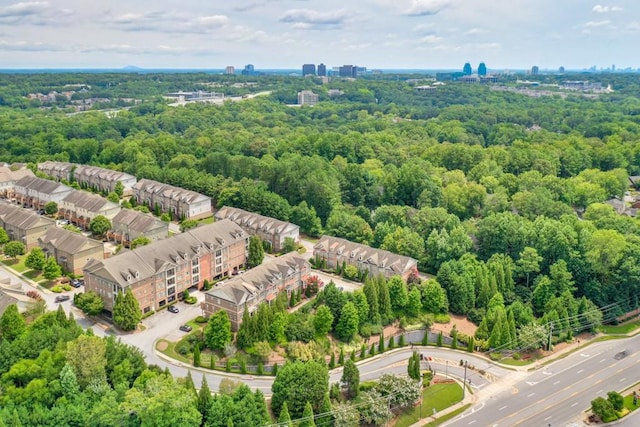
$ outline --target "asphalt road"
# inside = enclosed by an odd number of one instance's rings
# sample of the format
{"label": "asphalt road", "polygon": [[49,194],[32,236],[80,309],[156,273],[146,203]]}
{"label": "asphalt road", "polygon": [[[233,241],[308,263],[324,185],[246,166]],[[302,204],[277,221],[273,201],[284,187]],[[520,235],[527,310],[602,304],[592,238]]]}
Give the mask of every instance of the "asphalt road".
{"label": "asphalt road", "polygon": [[620,391],[640,381],[640,371],[638,363],[640,359],[640,335],[628,339],[609,341],[594,344],[534,372],[527,373],[526,377],[514,383],[511,388],[494,395],[479,392],[478,404],[446,425],[453,426],[560,426],[582,425],[583,412],[590,407],[590,401],[599,396],[605,397],[608,391]]}

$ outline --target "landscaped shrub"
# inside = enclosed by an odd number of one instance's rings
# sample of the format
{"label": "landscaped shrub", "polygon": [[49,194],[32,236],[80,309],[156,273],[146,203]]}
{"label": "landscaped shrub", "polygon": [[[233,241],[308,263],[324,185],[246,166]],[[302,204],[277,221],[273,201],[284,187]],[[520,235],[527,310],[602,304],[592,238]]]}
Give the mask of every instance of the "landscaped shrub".
{"label": "landscaped shrub", "polygon": [[521,354],[519,352],[515,352],[514,354],[513,352],[512,358],[515,360],[520,360],[521,358]]}
{"label": "landscaped shrub", "polygon": [[202,324],[207,323],[208,320],[203,316],[198,316],[195,318],[195,322],[198,323]]}
{"label": "landscaped shrub", "polygon": [[51,291],[55,293],[59,293],[63,292],[63,288],[59,285],[58,285],[51,287]]}

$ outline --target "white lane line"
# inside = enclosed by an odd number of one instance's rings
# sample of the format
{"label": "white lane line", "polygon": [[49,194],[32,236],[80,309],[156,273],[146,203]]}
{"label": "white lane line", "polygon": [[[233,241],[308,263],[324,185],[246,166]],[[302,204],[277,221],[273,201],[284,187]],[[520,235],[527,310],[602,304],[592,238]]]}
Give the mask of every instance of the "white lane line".
{"label": "white lane line", "polygon": [[622,382],[626,380],[626,378],[622,378],[619,382]]}
{"label": "white lane line", "polygon": [[582,369],[576,372],[579,374],[581,373],[584,372],[584,369]]}
{"label": "white lane line", "polygon": [[474,420],[470,422],[469,421],[468,425],[474,424],[476,421],[477,420]]}
{"label": "white lane line", "polygon": [[601,389],[597,391],[596,394],[598,394],[602,393],[603,390]]}
{"label": "white lane line", "polygon": [[604,359],[604,358],[600,360],[599,363],[601,363],[605,361],[606,359]]}
{"label": "white lane line", "polygon": [[577,405],[579,403],[577,402],[576,402],[571,405],[569,406],[572,407],[573,407]]}
{"label": "white lane line", "polygon": [[526,397],[533,397],[531,396],[535,395],[535,393],[531,393]]}
{"label": "white lane line", "polygon": [[552,416],[549,416],[542,421],[546,421],[552,418]]}
{"label": "white lane line", "polygon": [[580,356],[583,357],[590,357],[590,355],[588,354],[580,353]]}
{"label": "white lane line", "polygon": [[504,407],[499,408],[499,411],[501,411],[507,408],[507,406],[502,406]]}
{"label": "white lane line", "polygon": [[560,383],[559,379],[558,381],[554,382],[553,385],[556,385]]}

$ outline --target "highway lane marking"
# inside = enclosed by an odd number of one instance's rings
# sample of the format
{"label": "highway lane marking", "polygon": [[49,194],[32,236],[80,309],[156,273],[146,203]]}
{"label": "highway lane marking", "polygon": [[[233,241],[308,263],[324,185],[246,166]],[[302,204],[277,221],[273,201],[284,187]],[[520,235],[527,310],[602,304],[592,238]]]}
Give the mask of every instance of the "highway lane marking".
{"label": "highway lane marking", "polygon": [[501,411],[507,408],[507,406],[502,406],[504,407],[499,408],[499,411]]}
{"label": "highway lane marking", "polygon": [[580,356],[585,357],[590,357],[590,355],[582,353],[580,353]]}
{"label": "highway lane marking", "polygon": [[617,372],[616,370],[616,374],[619,373],[623,372],[624,370],[625,372],[625,368],[623,368],[619,369]]}
{"label": "highway lane marking", "polygon": [[570,406],[570,407],[574,407],[579,404],[578,403],[578,402],[576,402],[571,405]]}
{"label": "highway lane marking", "polygon": [[581,373],[584,372],[584,369],[582,369],[576,372],[579,374]]}
{"label": "highway lane marking", "polygon": [[555,382],[554,381],[553,385],[556,385],[560,383],[560,380],[559,380]]}
{"label": "highway lane marking", "polygon": [[533,397],[531,396],[535,395],[534,391],[533,393],[531,393],[526,397]]}
{"label": "highway lane marking", "polygon": [[549,416],[542,421],[546,421],[552,418],[552,416]]}
{"label": "highway lane marking", "polygon": [[607,360],[605,359],[607,358],[604,358],[600,360],[599,363],[601,363]]}
{"label": "highway lane marking", "polygon": [[618,381],[621,382],[622,382],[626,380],[626,378],[622,378],[622,379]]}
{"label": "highway lane marking", "polygon": [[470,422],[469,421],[468,425],[474,424],[476,421],[477,420],[474,420]]}
{"label": "highway lane marking", "polygon": [[603,392],[603,390],[601,389],[597,391],[596,394],[599,394]]}
{"label": "highway lane marking", "polygon": [[594,374],[592,374],[586,378],[590,379],[593,378],[595,376],[595,372]]}

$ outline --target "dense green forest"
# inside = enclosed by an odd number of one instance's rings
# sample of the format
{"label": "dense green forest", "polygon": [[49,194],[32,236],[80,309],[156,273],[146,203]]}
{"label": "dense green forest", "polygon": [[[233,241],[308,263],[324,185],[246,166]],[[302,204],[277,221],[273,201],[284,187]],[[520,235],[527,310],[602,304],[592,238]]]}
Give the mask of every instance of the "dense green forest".
{"label": "dense green forest", "polygon": [[[362,290],[346,296],[331,285],[320,292],[313,311],[284,314],[288,301],[281,301],[282,310],[262,306],[252,324],[243,325],[238,337],[239,347],[248,349],[260,342],[310,341],[322,329],[345,341],[370,334],[398,318],[419,319],[424,312],[465,314],[479,326],[475,339],[485,348],[515,348],[539,327],[554,322],[554,333],[570,335],[638,307],[640,291],[640,225],[637,218],[620,214],[604,201],[614,198],[636,202],[629,176],[640,175],[640,90],[635,75],[589,75],[615,90],[591,99],[576,93],[566,96],[531,97],[478,85],[447,84],[429,92],[416,92],[411,81],[389,77],[329,82],[273,76],[246,78],[197,74],[50,74],[0,75],[0,159],[8,163],[54,160],[100,165],[211,195],[217,207],[230,205],[293,222],[309,235],[330,234],[416,258],[421,270],[436,278],[422,283],[368,278]],[[26,425],[160,425],[140,408],[142,398],[185,403],[184,425],[199,424],[206,411],[195,411],[195,393],[154,368],[147,370],[139,354],[112,341],[90,337],[56,313],[45,315],[12,337],[3,332],[1,347],[2,417],[7,425],[16,417]],[[98,111],[73,115],[26,100],[27,93],[60,90],[68,84],[89,84],[91,96],[139,98],[144,102],[111,116]],[[271,95],[218,105],[193,104],[172,108],[159,95],[174,90],[209,90],[213,87],[230,95],[271,90]],[[236,405],[255,408],[256,420],[264,415],[264,397],[241,388],[211,405],[226,414]],[[104,371],[96,372],[102,383],[87,381],[96,366],[77,365],[85,340],[103,349]],[[311,108],[290,107],[300,89],[313,89],[323,102]],[[538,77],[544,82],[578,79],[585,76]],[[26,413],[37,414],[48,422],[26,424]]]}

